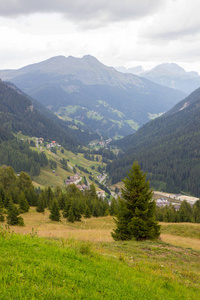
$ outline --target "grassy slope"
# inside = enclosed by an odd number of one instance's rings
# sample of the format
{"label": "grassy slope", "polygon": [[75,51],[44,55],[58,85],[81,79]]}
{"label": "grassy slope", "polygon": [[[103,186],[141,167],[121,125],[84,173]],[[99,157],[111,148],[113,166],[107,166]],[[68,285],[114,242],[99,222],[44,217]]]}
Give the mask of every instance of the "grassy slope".
{"label": "grassy slope", "polygon": [[[173,246],[160,241],[130,242],[106,242],[100,243],[82,242],[74,238],[62,239],[47,239],[39,238],[33,234],[32,236],[13,235],[0,230],[0,299],[122,299],[197,299],[200,292],[200,287],[199,283],[200,275],[200,252]],[[98,228],[100,225],[105,226],[106,218],[99,219],[97,224],[94,217],[87,226],[95,227],[94,223]],[[76,225],[80,228],[81,221]],[[112,223],[108,221],[109,227]]]}
{"label": "grassy slope", "polygon": [[[106,166],[106,164],[101,162],[102,156],[98,154],[99,161],[92,161],[85,159],[83,153],[78,153],[77,155],[70,151],[64,150],[64,154],[61,152],[61,148],[56,147],[57,153],[55,154],[42,145],[43,146],[39,145],[39,150],[35,147],[30,147],[33,151],[37,151],[39,154],[41,150],[46,154],[47,158],[57,162],[57,167],[54,174],[49,165],[41,168],[41,172],[39,176],[35,176],[32,178],[34,186],[42,186],[40,187],[50,186],[53,188],[58,185],[62,188],[65,188],[64,180],[66,180],[68,176],[74,175],[72,168],[76,165],[83,167],[89,171],[89,172],[94,174],[94,178],[97,179],[97,175],[100,174],[97,169],[99,165],[101,167]],[[20,132],[15,136],[19,139],[23,139],[24,141],[28,140],[28,141],[32,140],[36,143],[36,138],[32,138],[22,135]],[[60,161],[64,157],[68,164],[68,171],[65,171],[62,167],[62,163],[61,165]],[[83,172],[76,168],[76,172],[80,173],[81,177],[86,176],[89,182],[88,176],[89,174]],[[95,171],[90,167],[95,166]],[[101,190],[97,187],[96,185],[97,190]],[[96,155],[93,156],[96,157]]]}
{"label": "grassy slope", "polygon": [[[34,176],[33,179],[33,183],[36,185],[46,186],[48,185],[54,188],[57,184],[63,188],[65,186],[64,182],[67,178],[69,176],[74,174],[70,166],[73,167],[77,164],[79,166],[86,168],[89,172],[94,173],[96,172],[95,177],[99,174],[100,174],[97,170],[98,165],[99,166],[105,166],[105,164],[100,161],[98,162],[94,161],[90,161],[84,158],[82,153],[80,153],[76,155],[73,153],[69,151],[64,150],[64,154],[62,154],[60,149],[57,149],[57,154],[55,155],[48,150],[45,150],[45,153],[49,159],[55,160],[57,163],[57,169],[55,169],[55,173],[53,173],[53,170],[48,166],[44,168],[41,168],[41,172],[39,176]],[[64,158],[70,161],[66,162],[68,163],[68,168],[69,172],[65,171],[62,167],[60,160],[60,159]],[[87,180],[88,178],[88,174],[81,171],[77,168],[76,167],[76,171],[82,176],[86,176]],[[95,166],[95,170],[91,169],[92,166]],[[98,157],[101,158],[100,154]]]}

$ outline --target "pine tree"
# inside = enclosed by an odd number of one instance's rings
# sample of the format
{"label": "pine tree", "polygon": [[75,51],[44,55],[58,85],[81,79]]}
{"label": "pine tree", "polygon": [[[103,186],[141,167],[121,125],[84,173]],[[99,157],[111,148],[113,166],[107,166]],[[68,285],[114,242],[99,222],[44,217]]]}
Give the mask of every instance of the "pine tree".
{"label": "pine tree", "polygon": [[197,200],[194,205],[193,208],[193,216],[195,223],[200,223],[200,200]]}
{"label": "pine tree", "polygon": [[21,213],[28,212],[29,210],[29,205],[24,193],[25,192],[21,192],[19,196],[19,201],[18,199],[19,203],[19,208]]}
{"label": "pine tree", "polygon": [[65,206],[65,197],[63,193],[61,193],[58,198],[58,205],[61,210],[63,210]]}
{"label": "pine tree", "polygon": [[74,223],[75,218],[74,215],[72,207],[70,207],[69,210],[68,219],[67,217],[68,222],[70,222]]}
{"label": "pine tree", "polygon": [[150,188],[150,185],[148,181],[146,181],[146,176],[140,169],[140,167],[136,161],[132,167],[128,175],[123,181],[125,186],[122,190],[122,198],[119,202],[119,210],[117,216],[115,220],[117,227],[112,234],[112,235],[115,240],[129,240],[135,238],[136,240],[151,239],[157,238],[160,234],[160,227],[156,221],[154,216],[155,212],[155,203],[152,199],[153,192]]}
{"label": "pine tree", "polygon": [[86,205],[85,212],[85,213],[84,217],[87,218],[91,218],[91,214],[92,216],[91,211],[88,205]]}
{"label": "pine tree", "polygon": [[117,215],[118,209],[118,207],[116,199],[115,200],[114,196],[111,202],[110,209],[110,215],[112,216]]}
{"label": "pine tree", "polygon": [[7,218],[7,223],[10,225],[18,225],[23,226],[24,224],[23,218],[19,216],[19,212],[18,208],[14,205],[12,200],[9,201],[9,202]]}
{"label": "pine tree", "polygon": [[0,192],[0,222],[4,222],[4,217],[3,212],[4,204],[3,206],[2,196]]}
{"label": "pine tree", "polygon": [[38,212],[42,212],[42,214],[45,210],[44,195],[41,193],[39,196],[38,200],[38,204],[36,210]]}
{"label": "pine tree", "polygon": [[57,201],[54,199],[52,206],[50,210],[51,213],[49,217],[52,221],[60,221],[60,216],[61,218],[60,211]]}

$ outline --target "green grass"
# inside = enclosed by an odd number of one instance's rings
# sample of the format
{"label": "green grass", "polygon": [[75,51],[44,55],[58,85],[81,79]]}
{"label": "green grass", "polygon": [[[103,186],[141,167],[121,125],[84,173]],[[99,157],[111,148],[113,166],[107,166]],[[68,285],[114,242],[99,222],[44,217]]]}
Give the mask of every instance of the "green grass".
{"label": "green grass", "polygon": [[[96,177],[99,173],[97,170],[98,166],[105,166],[105,164],[101,162],[102,156],[98,155],[100,161],[92,161],[85,159],[82,153],[78,153],[77,155],[69,151],[65,150],[64,149],[64,153],[61,153],[61,149],[57,147],[57,153],[55,154],[48,150],[44,147],[42,147],[42,151],[46,154],[47,158],[53,160],[57,162],[57,168],[55,169],[55,173],[53,173],[53,171],[50,167],[49,165],[45,167],[41,168],[41,172],[39,176],[34,176],[33,178],[33,182],[37,187],[38,185],[42,187],[49,186],[54,187],[58,185],[60,185],[62,189],[65,185],[63,181],[67,179],[67,177],[74,174],[72,170],[69,165],[71,165],[72,168],[76,165],[81,166],[87,169],[89,172],[93,173],[97,172]],[[64,170],[60,161],[63,157],[67,162],[68,160],[68,171]],[[78,172],[82,175],[80,176],[84,176],[88,177],[88,174],[81,171],[77,168],[77,172]],[[35,151],[40,152],[40,150],[35,147],[31,147],[31,149]],[[95,166],[95,170],[94,170],[90,167]]]}
{"label": "green grass", "polygon": [[173,223],[169,224],[167,223],[163,223],[161,228],[163,233],[171,234],[176,236],[187,237],[198,239],[200,239],[200,224],[188,223]]}
{"label": "green grass", "polygon": [[125,121],[132,129],[137,130],[139,129],[139,125],[135,122],[132,120],[127,120]]}
{"label": "green grass", "polygon": [[101,116],[102,115],[94,111],[88,111],[86,115],[87,115],[87,118],[92,119],[98,120],[98,121],[103,119],[103,117]]}
{"label": "green grass", "polygon": [[57,240],[12,234],[5,232],[5,230],[0,230],[0,299],[113,299],[182,299],[198,299],[200,291],[199,278],[200,280],[200,253],[193,251],[171,246],[161,242],[121,242],[99,243],[94,244],[87,242],[83,242],[73,239],[57,239]]}

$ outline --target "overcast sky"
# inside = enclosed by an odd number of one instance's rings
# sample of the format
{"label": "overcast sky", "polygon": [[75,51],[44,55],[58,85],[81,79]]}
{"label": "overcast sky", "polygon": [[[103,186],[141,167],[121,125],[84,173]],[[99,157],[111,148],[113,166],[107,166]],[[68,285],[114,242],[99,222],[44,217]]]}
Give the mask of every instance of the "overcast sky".
{"label": "overcast sky", "polygon": [[166,62],[175,62],[189,71],[193,70],[200,72],[200,0],[102,0],[0,0],[0,69],[13,68],[19,68],[28,64],[38,62],[59,55],[81,57],[87,54],[91,54],[108,66],[121,66],[130,67],[141,65],[146,69],[151,68],[158,64]]}

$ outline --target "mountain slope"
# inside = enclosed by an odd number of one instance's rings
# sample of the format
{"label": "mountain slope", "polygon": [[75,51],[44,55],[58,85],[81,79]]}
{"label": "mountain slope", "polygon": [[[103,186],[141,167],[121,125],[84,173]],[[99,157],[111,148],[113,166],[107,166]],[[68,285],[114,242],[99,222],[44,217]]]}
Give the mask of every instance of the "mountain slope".
{"label": "mountain slope", "polygon": [[200,196],[200,188],[199,184],[200,174],[200,95],[200,89],[197,89],[185,99],[176,105],[174,108],[164,115],[150,122],[141,128],[136,134],[126,137],[120,141],[116,142],[125,152],[123,156],[108,167],[113,183],[118,181],[126,175],[126,170],[129,170],[134,160],[138,160],[143,170],[147,172],[148,177],[154,187],[171,192],[178,192],[182,191],[190,193],[196,196]]}
{"label": "mountain slope", "polygon": [[0,116],[1,114],[0,122],[0,126],[9,132],[15,133],[21,131],[25,135],[34,136],[57,140],[58,142],[62,143],[66,146],[77,146],[77,142],[70,131],[62,128],[57,124],[50,119],[41,114],[35,109],[31,100],[27,97],[19,90],[12,84],[7,83],[0,81]]}
{"label": "mountain slope", "polygon": [[54,57],[43,62],[24,67],[18,70],[8,70],[0,71],[0,78],[11,81],[19,87],[25,92],[53,111],[58,113],[60,117],[66,120],[70,119],[75,119],[85,125],[105,135],[113,137],[117,134],[123,136],[133,132],[153,117],[170,109],[179,101],[185,97],[184,93],[155,84],[146,79],[130,74],[125,74],[118,72],[113,68],[107,67],[101,63],[94,57],[88,55],[81,58],[70,57],[66,58],[62,56]]}

